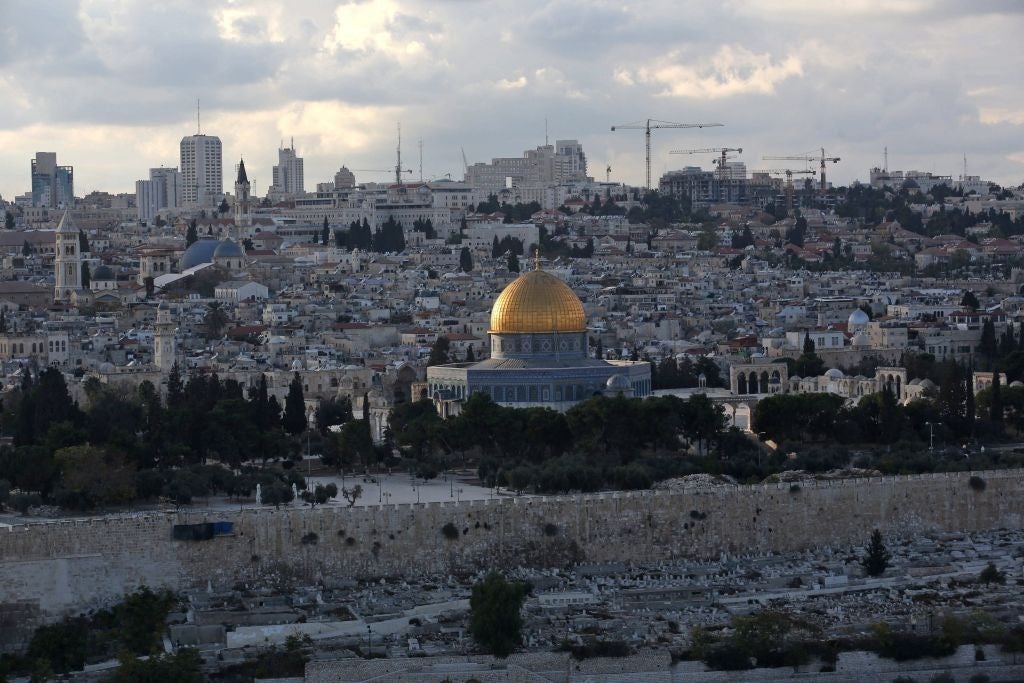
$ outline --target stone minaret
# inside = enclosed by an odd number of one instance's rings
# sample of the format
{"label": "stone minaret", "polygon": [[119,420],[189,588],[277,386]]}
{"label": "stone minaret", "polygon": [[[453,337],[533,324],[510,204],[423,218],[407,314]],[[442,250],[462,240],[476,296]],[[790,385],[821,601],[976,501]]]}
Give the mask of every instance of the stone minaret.
{"label": "stone minaret", "polygon": [[236,230],[235,235],[242,235],[236,228],[247,227],[251,225],[250,204],[250,184],[248,180],[244,165],[244,160],[240,160],[236,182],[234,188],[235,195],[234,212],[234,218]]}
{"label": "stone minaret", "polygon": [[175,363],[176,350],[175,333],[175,323],[166,302],[161,302],[158,308],[155,328],[154,345],[154,364],[163,372],[169,372]]}
{"label": "stone minaret", "polygon": [[72,293],[82,288],[82,270],[79,235],[66,209],[57,229],[55,239],[55,259],[54,263],[55,283],[54,299],[57,303],[70,301]]}

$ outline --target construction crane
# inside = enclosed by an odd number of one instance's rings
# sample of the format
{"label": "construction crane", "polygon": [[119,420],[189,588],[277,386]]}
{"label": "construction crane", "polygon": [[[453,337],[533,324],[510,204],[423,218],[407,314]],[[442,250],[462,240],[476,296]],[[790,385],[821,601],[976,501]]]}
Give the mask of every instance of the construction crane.
{"label": "construction crane", "polygon": [[721,123],[676,123],[652,119],[647,119],[642,121],[612,126],[610,131],[623,130],[643,130],[645,134],[646,160],[646,188],[651,190],[651,130],[674,128],[678,129],[689,128],[722,127]]}
{"label": "construction crane", "polygon": [[786,177],[786,186],[785,186],[787,205],[787,214],[792,212],[792,204],[794,189],[792,179],[793,175],[802,175],[809,174],[813,175],[815,172],[810,169],[799,170],[789,169],[766,169],[755,171],[751,173],[758,173],[774,175],[780,175],[784,174]]}
{"label": "construction crane", "polygon": [[679,150],[675,150],[668,152],[671,154],[705,154],[720,153],[720,158],[714,162],[718,164],[720,173],[724,174],[727,160],[731,157],[727,154],[731,152],[742,153],[742,148],[700,148],[702,149]]}
{"label": "construction crane", "polygon": [[402,173],[413,173],[412,169],[397,169],[394,168],[390,169],[349,169],[353,172],[368,173],[379,173],[383,174]]}
{"label": "construction crane", "polygon": [[819,161],[820,165],[820,191],[823,195],[826,191],[826,162],[837,163],[840,161],[840,157],[827,157],[824,148],[820,148],[820,156],[797,155],[787,156],[764,156],[762,160],[795,160],[809,162]]}

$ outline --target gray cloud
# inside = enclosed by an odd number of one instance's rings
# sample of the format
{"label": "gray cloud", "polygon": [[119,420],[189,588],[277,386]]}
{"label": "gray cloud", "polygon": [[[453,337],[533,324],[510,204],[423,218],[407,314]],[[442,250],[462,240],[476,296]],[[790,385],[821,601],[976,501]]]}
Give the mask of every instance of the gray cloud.
{"label": "gray cloud", "polygon": [[410,0],[363,0],[330,6],[316,0],[212,2],[208,0],[144,3],[7,0],[0,7],[0,85],[6,97],[0,115],[0,190],[6,198],[27,188],[27,160],[35,150],[51,149],[77,168],[78,189],[126,190],[153,165],[176,162],[176,140],[194,129],[194,100],[201,97],[209,125],[220,125],[228,156],[244,154],[254,173],[268,177],[278,139],[295,131],[310,183],[329,177],[341,162],[378,168],[391,162],[395,121],[424,142],[426,175],[461,174],[461,148],[473,161],[518,153],[541,142],[546,116],[553,136],[580,138],[590,155],[595,176],[610,162],[614,179],[642,181],[642,135],[609,131],[609,125],[648,117],[684,121],[722,121],[727,127],[700,131],[659,131],[655,138],[654,171],[706,160],[668,156],[669,149],[727,144],[744,147],[748,168],[762,167],[761,155],[798,152],[822,146],[844,157],[833,173],[837,182],[863,176],[889,146],[891,165],[957,174],[967,153],[972,171],[1015,184],[1024,179],[1024,97],[1019,86],[1024,56],[1017,43],[1024,21],[1021,2],[933,0],[891,3],[879,12],[868,3],[780,0],[769,5],[735,2],[532,0],[517,3]]}

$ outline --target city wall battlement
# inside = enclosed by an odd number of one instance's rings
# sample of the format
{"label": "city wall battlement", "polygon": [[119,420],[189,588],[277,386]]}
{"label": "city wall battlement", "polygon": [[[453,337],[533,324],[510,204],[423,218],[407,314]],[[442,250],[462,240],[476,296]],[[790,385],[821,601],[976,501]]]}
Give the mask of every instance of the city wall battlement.
{"label": "city wall battlement", "polygon": [[[414,576],[523,565],[558,566],[579,562],[652,562],[801,550],[813,547],[861,545],[875,527],[892,539],[929,532],[1019,528],[1024,522],[1024,469],[923,475],[704,488],[359,507],[323,506],[312,509],[153,512],[30,523],[0,530],[0,610],[34,614],[39,620],[109,603],[141,585],[179,589],[210,584],[217,588],[277,581],[286,575],[304,581]],[[205,540],[173,540],[173,525],[231,521],[232,533]],[[972,474],[984,480],[984,487],[969,485]]]}

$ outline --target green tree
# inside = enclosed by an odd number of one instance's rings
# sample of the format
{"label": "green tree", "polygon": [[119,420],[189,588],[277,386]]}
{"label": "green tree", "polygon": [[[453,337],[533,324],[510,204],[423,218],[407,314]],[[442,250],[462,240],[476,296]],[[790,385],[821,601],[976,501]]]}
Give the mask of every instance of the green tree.
{"label": "green tree", "polygon": [[431,348],[427,361],[427,367],[438,365],[446,364],[450,362],[449,354],[450,352],[450,342],[447,336],[442,335],[438,336]]}
{"label": "green tree", "polygon": [[204,679],[200,669],[202,660],[197,651],[191,648],[181,648],[177,653],[150,657],[144,661],[127,652],[120,659],[120,666],[106,679],[104,683],[201,683]]}
{"label": "green tree", "polygon": [[876,528],[872,534],[868,548],[865,555],[861,560],[861,564],[868,576],[874,577],[881,576],[888,567],[891,557],[885,545],[880,531]]}
{"label": "green tree", "polygon": [[978,348],[985,361],[985,365],[984,369],[991,369],[998,353],[998,342],[995,331],[994,324],[990,318],[983,323],[980,342]]}
{"label": "green tree", "polygon": [[209,304],[209,308],[203,318],[203,328],[204,336],[209,340],[215,339],[220,337],[229,320],[227,313],[221,307],[219,302],[214,301]]}
{"label": "green tree", "polygon": [[190,246],[198,240],[197,227],[197,221],[193,218],[189,223],[187,228],[186,235],[186,247]]}
{"label": "green tree", "polygon": [[508,255],[507,262],[507,268],[509,272],[520,273],[520,266],[519,262],[518,257],[515,253],[510,251]]}
{"label": "green tree", "polygon": [[809,334],[809,331],[805,331],[805,337],[803,343],[803,354],[815,354],[816,350],[816,346],[815,343]]}
{"label": "green tree", "polygon": [[135,498],[134,467],[130,466],[120,454],[107,452],[96,446],[80,445],[60,449],[53,455],[61,474],[61,489],[58,493],[58,501],[65,507],[86,509],[98,506],[119,504],[129,502]]}
{"label": "green tree", "polygon": [[998,584],[1004,584],[1006,580],[1005,573],[1001,572],[992,562],[989,562],[980,573],[979,577],[979,581],[987,586],[993,583]]}
{"label": "green tree", "polygon": [[711,228],[703,230],[698,236],[697,249],[704,251],[709,251],[715,249],[719,244],[719,235]]}
{"label": "green tree", "polygon": [[338,434],[337,441],[338,461],[329,463],[341,469],[348,465],[360,462],[368,468],[376,455],[369,423],[365,420],[356,420],[352,419],[344,424]]}
{"label": "green tree", "polygon": [[329,225],[328,219],[325,215],[323,223],[321,234],[321,242],[325,247],[329,242],[331,233]]}
{"label": "green tree", "polygon": [[224,197],[218,207],[218,212],[222,215],[227,213],[230,211],[230,207],[226,200],[226,197]]}
{"label": "green tree", "polygon": [[9,211],[5,211],[5,229],[9,230],[13,230],[15,227],[15,218],[14,214]]}
{"label": "green tree", "polygon": [[79,250],[80,254],[85,254],[90,252],[90,248],[89,241],[87,236],[83,230],[79,229],[78,231],[79,245]]}
{"label": "green tree", "polygon": [[526,596],[526,589],[522,584],[507,582],[499,572],[491,572],[472,588],[470,600],[470,630],[476,642],[496,656],[502,658],[506,657],[517,648],[521,640],[522,620],[521,609]]}
{"label": "green tree", "polygon": [[299,373],[295,372],[286,396],[284,413],[282,425],[287,433],[294,435],[299,435],[306,429],[307,425],[302,379]]}
{"label": "green tree", "polygon": [[89,289],[91,282],[91,274],[88,262],[82,262],[81,280],[82,288],[85,289]]}
{"label": "green tree", "polygon": [[473,263],[472,255],[468,247],[462,247],[460,251],[460,270],[467,273],[472,271],[474,266]]}
{"label": "green tree", "polygon": [[302,500],[311,504],[311,507],[315,507],[318,504],[323,505],[329,500],[336,497],[338,493],[337,485],[330,483],[325,486],[320,484],[316,485],[313,491],[306,490],[301,495]]}
{"label": "green tree", "polygon": [[969,290],[965,290],[961,300],[960,305],[973,311],[975,311],[980,307],[980,303],[975,294]]}

